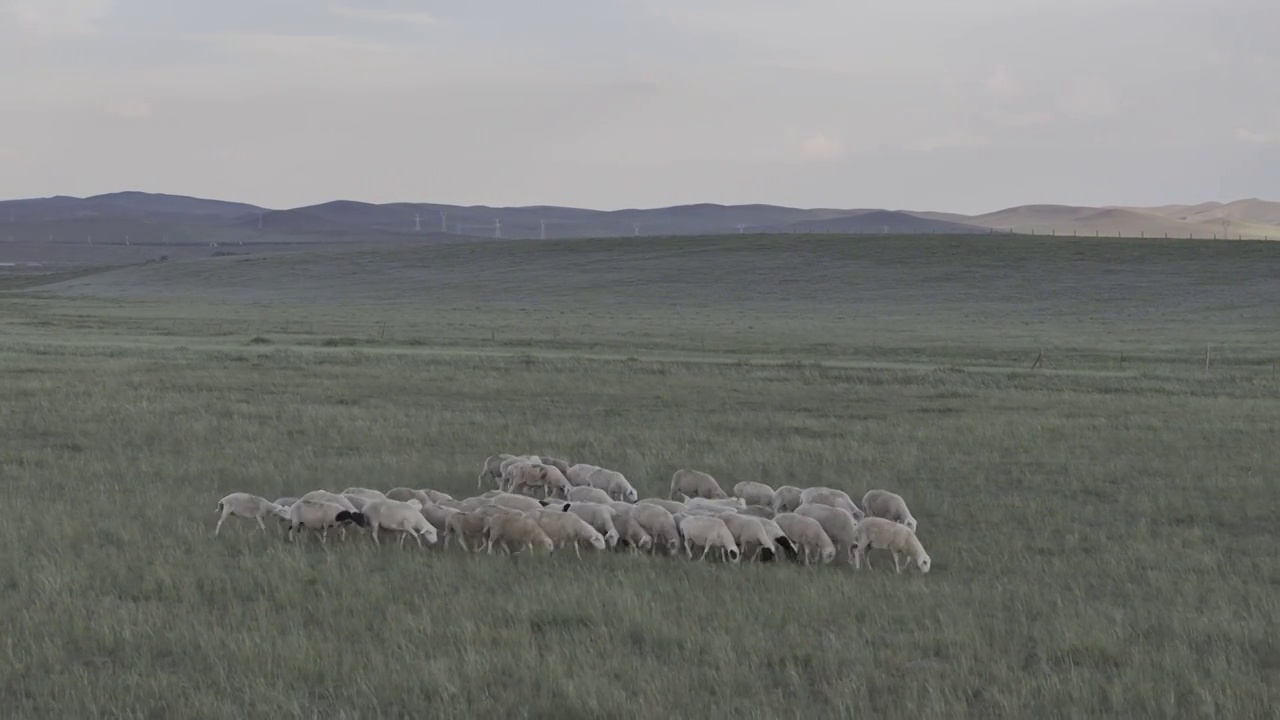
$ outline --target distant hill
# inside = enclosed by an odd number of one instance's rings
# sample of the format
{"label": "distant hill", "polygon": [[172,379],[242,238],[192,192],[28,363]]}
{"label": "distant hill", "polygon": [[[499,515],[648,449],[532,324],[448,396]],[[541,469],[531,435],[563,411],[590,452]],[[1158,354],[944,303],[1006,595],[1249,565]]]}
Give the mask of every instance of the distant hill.
{"label": "distant hill", "polygon": [[83,198],[60,196],[46,198],[0,201],[0,220],[26,221],[94,217],[136,218],[165,216],[190,221],[205,219],[227,220],[259,214],[263,209],[249,204],[205,199],[183,196],[126,191]]}
{"label": "distant hill", "polygon": [[764,231],[803,233],[841,234],[947,234],[990,233],[991,229],[970,224],[927,218],[900,211],[875,210],[827,219],[801,221],[776,229],[771,228]]}

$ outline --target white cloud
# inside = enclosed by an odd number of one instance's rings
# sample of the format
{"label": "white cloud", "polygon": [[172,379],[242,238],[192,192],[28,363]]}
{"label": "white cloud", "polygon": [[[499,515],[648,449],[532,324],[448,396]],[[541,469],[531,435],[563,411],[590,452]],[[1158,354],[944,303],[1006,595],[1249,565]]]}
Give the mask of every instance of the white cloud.
{"label": "white cloud", "polygon": [[800,142],[800,155],[803,160],[822,162],[832,161],[842,156],[846,150],[843,143],[821,132],[817,132]]}
{"label": "white cloud", "polygon": [[99,22],[110,14],[111,0],[0,0],[0,16],[9,16],[22,31],[35,35],[83,35],[97,33]]}
{"label": "white cloud", "polygon": [[969,148],[979,147],[989,144],[985,137],[961,130],[948,132],[940,135],[921,138],[909,141],[904,146],[908,151],[925,152],[944,149]]}
{"label": "white cloud", "polygon": [[330,5],[329,10],[330,14],[355,20],[424,26],[435,26],[440,24],[440,19],[427,13],[404,10],[384,10],[344,5]]}
{"label": "white cloud", "polygon": [[1265,144],[1270,143],[1275,139],[1270,134],[1246,128],[1236,128],[1234,135],[1238,141],[1249,143]]}
{"label": "white cloud", "polygon": [[995,95],[1004,96],[1012,94],[1015,89],[1015,85],[1005,65],[998,66],[993,74],[986,79],[985,83],[988,90]]}
{"label": "white cloud", "polygon": [[153,107],[145,101],[129,100],[113,100],[106,103],[104,109],[107,114],[120,118],[133,119],[149,118],[153,115]]}

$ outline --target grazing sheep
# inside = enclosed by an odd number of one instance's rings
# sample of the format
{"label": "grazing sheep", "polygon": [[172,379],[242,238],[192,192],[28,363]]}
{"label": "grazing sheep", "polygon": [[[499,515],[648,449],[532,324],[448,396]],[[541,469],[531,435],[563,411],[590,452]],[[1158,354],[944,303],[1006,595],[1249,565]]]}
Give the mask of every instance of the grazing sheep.
{"label": "grazing sheep", "polygon": [[579,541],[589,542],[597,551],[604,551],[606,547],[605,537],[583,519],[570,512],[544,508],[536,511],[529,511],[525,516],[533,518],[553,541],[558,549],[568,543],[572,543],[577,557],[581,559]]}
{"label": "grazing sheep", "polygon": [[361,527],[368,527],[368,519],[360,512],[353,512],[335,503],[301,499],[289,508],[290,521],[289,536],[290,542],[294,541],[294,532],[300,532],[304,529],[317,530],[321,532],[322,544],[327,542],[327,531],[331,528],[353,523]]}
{"label": "grazing sheep", "polygon": [[733,512],[739,512],[745,508],[746,504],[744,500],[740,498],[710,499],[695,497],[689,500],[687,504],[689,509],[700,508],[711,508]]}
{"label": "grazing sheep", "polygon": [[279,505],[286,508],[297,502],[299,498],[293,497],[281,497],[274,500],[275,504]]}
{"label": "grazing sheep", "polygon": [[505,494],[492,498],[490,504],[523,512],[528,510],[537,509],[542,507],[538,499],[522,495],[514,494]]}
{"label": "grazing sheep", "polygon": [[413,535],[421,548],[424,535],[430,545],[437,541],[436,529],[421,512],[422,504],[415,499],[406,502],[389,499],[371,500],[362,511],[369,522],[374,543],[379,545],[378,532],[380,528],[401,533],[399,544],[402,548],[406,534]]}
{"label": "grazing sheep", "polygon": [[796,510],[796,514],[812,518],[818,522],[836,547],[838,555],[842,554],[851,564],[854,560],[853,552],[856,541],[855,530],[859,520],[845,509],[818,503],[806,503]]}
{"label": "grazing sheep", "polygon": [[486,460],[483,468],[478,477],[478,481],[477,488],[482,487],[486,481],[493,483],[498,482],[502,475],[502,463],[507,460],[514,458],[516,456],[506,453],[500,453],[498,454],[489,456]]}
{"label": "grazing sheep", "polygon": [[607,547],[611,549],[615,547],[619,539],[620,535],[613,520],[614,512],[610,506],[587,502],[570,503],[567,511],[580,517],[605,537]]}
{"label": "grazing sheep", "polygon": [[861,520],[866,515],[844,491],[823,487],[812,487],[804,490],[801,495],[802,504],[820,504],[843,509],[847,511],[857,520]]}
{"label": "grazing sheep", "polygon": [[562,459],[548,456],[539,456],[542,464],[554,467],[567,477],[570,467],[573,465]]}
{"label": "grazing sheep", "polygon": [[[324,502],[336,504],[352,513],[356,513],[360,510],[351,500],[348,496],[341,494],[337,494],[322,490],[317,490],[306,493],[298,501]],[[340,540],[345,540],[346,534],[346,528],[349,523],[343,523],[338,526]],[[359,505],[363,507],[364,501]]]}
{"label": "grazing sheep", "polygon": [[693,559],[693,546],[703,547],[703,551],[697,560],[702,561],[711,547],[719,547],[723,559],[733,562],[739,562],[740,554],[733,536],[723,520],[714,517],[691,515],[680,519],[679,527],[689,559]]}
{"label": "grazing sheep", "polygon": [[446,528],[443,546],[448,547],[450,538],[456,537],[459,545],[467,552],[474,551],[466,542],[467,538],[477,539],[478,543],[474,549],[479,549],[485,541],[485,534],[488,524],[488,519],[468,512],[456,511],[446,519]]}
{"label": "grazing sheep", "polygon": [[523,493],[527,489],[531,491],[541,489],[543,497],[565,497],[568,491],[572,487],[564,476],[557,468],[539,463],[516,462],[509,466],[501,481],[507,492],[514,493]]}
{"label": "grazing sheep", "polygon": [[446,532],[447,518],[459,510],[442,505],[436,504],[430,504],[424,505],[420,512],[436,529],[439,536],[443,536]]}
{"label": "grazing sheep", "polygon": [[651,551],[653,547],[653,538],[631,514],[618,515],[616,526],[619,532],[618,547],[629,547],[634,552]]}
{"label": "grazing sheep", "polygon": [[774,500],[775,492],[772,487],[763,483],[751,481],[743,481],[734,485],[733,494],[742,499],[749,505],[771,506]]}
{"label": "grazing sheep", "polygon": [[420,490],[402,487],[398,487],[391,490],[386,493],[385,498],[398,501],[407,501],[411,499],[416,499],[424,506],[435,503],[426,493]]}
{"label": "grazing sheep", "polygon": [[777,514],[773,520],[792,542],[795,545],[804,550],[804,564],[808,565],[817,558],[824,564],[828,564],[834,559],[836,552],[832,541],[818,521],[810,517],[789,512]]}
{"label": "grazing sheep", "polygon": [[668,499],[674,499],[678,492],[687,498],[700,497],[710,499],[724,499],[729,497],[712,476],[704,472],[686,469],[679,469],[673,475]]}
{"label": "grazing sheep", "polygon": [[775,490],[774,500],[772,504],[775,513],[794,512],[803,502],[802,496],[803,490],[797,487],[788,485],[786,486],[781,486]]}
{"label": "grazing sheep", "polygon": [[866,552],[871,549],[887,549],[892,553],[896,570],[901,574],[902,568],[899,563],[900,555],[905,554],[908,560],[907,568],[913,559],[922,574],[930,572],[931,559],[913,531],[904,525],[887,519],[876,517],[867,517],[858,523],[855,544],[855,567],[860,568],[862,559],[866,557],[868,569],[872,569]]}
{"label": "grazing sheep", "polygon": [[622,473],[604,468],[599,468],[588,476],[587,481],[588,485],[605,491],[611,498],[634,503],[638,498],[638,493]]}
{"label": "grazing sheep", "polygon": [[566,499],[572,502],[592,502],[606,505],[613,499],[605,491],[589,486],[577,486],[570,488]]}
{"label": "grazing sheep", "polygon": [[359,511],[363,511],[363,509],[368,503],[375,499],[385,499],[383,498],[373,498],[357,494],[343,493],[342,497],[343,497]]}
{"label": "grazing sheep", "polygon": [[429,500],[433,503],[441,503],[445,501],[450,501],[454,499],[452,496],[446,493],[427,488],[422,488],[420,491],[427,495]]}
{"label": "grazing sheep", "polygon": [[777,547],[766,532],[763,525],[758,518],[746,515],[734,513],[727,513],[719,518],[729,530],[735,542],[741,549],[743,559],[754,560],[759,554],[765,562],[773,561],[777,553]]}
{"label": "grazing sheep", "polygon": [[266,533],[266,527],[262,519],[268,515],[273,515],[286,520],[289,516],[287,507],[267,500],[259,496],[241,492],[235,492],[224,497],[218,503],[216,512],[221,514],[215,528],[215,537],[219,534],[221,526],[228,516],[233,515],[243,518],[256,520],[262,532]]}
{"label": "grazing sheep", "polygon": [[511,465],[520,462],[526,462],[536,464],[541,464],[541,460],[538,456],[532,455],[520,455],[513,456],[505,460],[499,465],[500,471],[500,477],[504,477],[508,474],[508,470]]}
{"label": "grazing sheep", "polygon": [[501,505],[489,504],[477,508],[470,513],[483,518],[489,518],[498,515],[506,515],[521,514],[523,511]]}
{"label": "grazing sheep", "polygon": [[359,496],[365,498],[366,500],[385,499],[386,495],[380,491],[366,488],[354,487],[343,490],[342,495],[353,496]]}
{"label": "grazing sheep", "polygon": [[511,554],[511,543],[521,548],[516,553],[527,547],[532,552],[535,546],[544,548],[549,553],[554,552],[555,544],[540,526],[536,520],[522,515],[499,515],[491,519],[485,532],[488,553],[492,554],[494,544],[499,544],[507,554]]}
{"label": "grazing sheep", "polygon": [[637,504],[632,516],[653,539],[655,548],[664,547],[668,553],[673,555],[678,552],[681,544],[681,537],[672,513],[660,505],[642,502]]}
{"label": "grazing sheep", "polygon": [[903,524],[914,532],[917,532],[917,521],[910,512],[903,498],[899,495],[886,490],[872,489],[865,494],[862,500],[862,506],[867,516],[888,519]]}
{"label": "grazing sheep", "polygon": [[773,519],[757,517],[769,538],[774,542],[776,546],[782,550],[789,560],[796,561],[798,558],[798,551],[796,546]]}
{"label": "grazing sheep", "polygon": [[584,486],[588,485],[587,479],[595,471],[601,469],[599,466],[583,463],[579,463],[571,466],[565,475],[572,486]]}
{"label": "grazing sheep", "polygon": [[631,516],[635,509],[635,505],[624,501],[612,500],[609,505],[615,515],[615,524],[618,519]]}
{"label": "grazing sheep", "polygon": [[465,509],[465,506],[463,502],[452,498],[437,500],[435,504],[440,507],[452,509],[456,511],[460,511]]}
{"label": "grazing sheep", "polygon": [[673,514],[688,511],[688,505],[682,502],[659,498],[647,498],[639,501],[637,504],[648,504],[655,505],[664,509]]}
{"label": "grazing sheep", "polygon": [[771,507],[760,505],[748,505],[747,507],[740,510],[740,513],[760,518],[770,519],[777,514]]}

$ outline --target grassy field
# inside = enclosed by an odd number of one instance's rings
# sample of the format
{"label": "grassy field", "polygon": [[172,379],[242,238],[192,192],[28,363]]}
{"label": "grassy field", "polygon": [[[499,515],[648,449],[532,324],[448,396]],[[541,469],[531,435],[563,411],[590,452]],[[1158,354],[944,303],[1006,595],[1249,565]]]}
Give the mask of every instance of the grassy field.
{"label": "grassy field", "polygon": [[[1280,699],[1280,536],[1276,531],[1280,332],[1280,247],[1258,243],[1159,243],[1011,238],[714,239],[525,243],[187,260],[16,281],[0,297],[0,472],[9,496],[0,612],[0,701],[12,717],[760,717],[1272,717]],[[273,497],[320,488],[426,486],[465,496],[489,453],[537,451],[621,469],[645,496],[664,495],[674,469],[693,466],[732,482],[896,489],[909,500],[934,569],[895,575],[881,556],[872,572],[834,566],[739,565],[607,554],[501,557],[348,543],[291,545],[233,518],[213,540],[216,500],[235,489]],[[1051,365],[1027,369],[1041,347]]]}

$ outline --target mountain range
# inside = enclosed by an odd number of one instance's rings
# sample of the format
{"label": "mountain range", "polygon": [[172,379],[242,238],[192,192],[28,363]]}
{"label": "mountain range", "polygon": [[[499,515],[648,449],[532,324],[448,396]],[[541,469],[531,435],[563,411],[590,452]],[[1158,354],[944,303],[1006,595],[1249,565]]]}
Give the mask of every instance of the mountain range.
{"label": "mountain range", "polygon": [[912,210],[815,208],[805,209],[759,204],[744,205],[696,204],[649,209],[597,210],[555,206],[492,207],[413,203],[375,204],[346,200],[288,209],[270,209],[249,204],[172,195],[128,191],[82,198],[64,196],[0,201],[0,242],[97,242],[101,244],[174,245],[242,244],[247,242],[294,243],[352,242],[362,240],[406,240],[418,234],[436,241],[457,238],[563,238],[751,233],[903,234],[957,234],[1001,232],[1101,236],[1280,238],[1280,202],[1255,199],[1157,207],[1028,205],[977,215]]}

